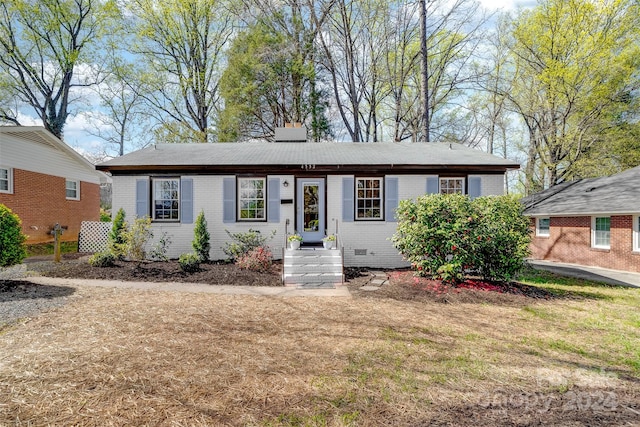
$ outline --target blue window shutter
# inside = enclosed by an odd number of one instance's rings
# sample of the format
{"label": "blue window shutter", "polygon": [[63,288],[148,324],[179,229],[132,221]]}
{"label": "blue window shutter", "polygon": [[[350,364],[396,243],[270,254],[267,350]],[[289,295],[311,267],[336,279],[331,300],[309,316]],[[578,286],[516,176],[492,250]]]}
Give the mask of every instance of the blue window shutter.
{"label": "blue window shutter", "polygon": [[345,222],[354,222],[354,178],[350,177],[344,177],[342,183],[343,202],[342,205],[342,220]]}
{"label": "blue window shutter", "polygon": [[149,179],[141,179],[136,181],[136,216],[141,218],[149,215]]}
{"label": "blue window shutter", "polygon": [[439,177],[435,176],[437,177],[427,177],[426,184],[426,194],[438,194],[439,192]]}
{"label": "blue window shutter", "polygon": [[386,178],[385,183],[385,220],[389,222],[396,222],[395,212],[397,208],[398,204],[398,178]]}
{"label": "blue window shutter", "polygon": [[223,178],[223,223],[231,223],[235,222],[236,218],[236,213],[235,209],[236,205],[236,178]]}
{"label": "blue window shutter", "polygon": [[280,222],[280,178],[268,178],[267,195],[268,199],[267,208],[267,212],[268,222]]}
{"label": "blue window shutter", "polygon": [[180,209],[181,223],[189,224],[193,223],[193,178],[182,178],[181,181],[180,205]]}
{"label": "blue window shutter", "polygon": [[471,199],[474,199],[481,196],[481,177],[468,177],[468,194]]}

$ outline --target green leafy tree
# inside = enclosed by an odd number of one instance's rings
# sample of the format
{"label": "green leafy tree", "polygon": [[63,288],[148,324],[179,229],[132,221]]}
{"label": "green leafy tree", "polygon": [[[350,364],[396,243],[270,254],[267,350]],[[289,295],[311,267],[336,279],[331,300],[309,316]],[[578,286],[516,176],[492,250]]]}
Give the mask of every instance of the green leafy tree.
{"label": "green leafy tree", "polygon": [[4,205],[0,204],[0,267],[6,267],[21,263],[26,256],[26,251],[24,245],[27,236],[22,233],[21,222],[20,218]]}
{"label": "green leafy tree", "polygon": [[621,136],[631,137],[615,131],[628,119],[635,120],[634,108],[637,104],[629,101],[640,86],[637,74],[640,64],[639,22],[640,4],[632,0],[592,1],[576,0],[544,0],[533,9],[521,11],[513,22],[510,41],[511,59],[509,66],[513,73],[512,84],[504,93],[511,109],[519,115],[526,127],[528,135],[526,174],[526,191],[530,193],[561,182],[591,174],[599,175],[597,167],[608,167],[618,159],[611,159],[611,143]]}
{"label": "green leafy tree", "polygon": [[78,88],[96,85],[100,80],[99,74],[94,71],[79,76],[78,67],[97,60],[96,48],[118,15],[118,9],[115,1],[85,0],[6,0],[0,3],[0,69],[2,73],[0,95],[10,97],[14,102],[0,105],[0,120],[20,125],[16,109],[25,105],[31,107],[42,121],[43,125],[60,139],[72,105],[78,104],[79,98],[73,91]]}
{"label": "green leafy tree", "polygon": [[210,255],[210,234],[208,230],[207,222],[203,211],[201,211],[196,219],[194,230],[194,239],[192,242],[192,246],[195,252],[198,256],[201,262],[208,262]]}

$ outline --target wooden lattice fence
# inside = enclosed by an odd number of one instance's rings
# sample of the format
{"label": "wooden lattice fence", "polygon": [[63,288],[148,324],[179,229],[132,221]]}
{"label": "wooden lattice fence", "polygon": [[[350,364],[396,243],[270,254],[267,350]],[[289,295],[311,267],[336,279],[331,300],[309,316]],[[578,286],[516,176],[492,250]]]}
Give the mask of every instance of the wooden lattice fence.
{"label": "wooden lattice fence", "polygon": [[79,236],[78,247],[78,251],[84,253],[92,253],[104,251],[107,247],[108,234],[112,228],[112,222],[83,221],[81,224],[81,228]]}

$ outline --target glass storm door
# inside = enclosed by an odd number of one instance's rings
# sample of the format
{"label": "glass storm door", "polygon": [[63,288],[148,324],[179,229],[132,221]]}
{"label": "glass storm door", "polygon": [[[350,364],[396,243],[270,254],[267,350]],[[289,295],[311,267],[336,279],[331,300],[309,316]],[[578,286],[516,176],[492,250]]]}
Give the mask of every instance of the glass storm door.
{"label": "glass storm door", "polygon": [[323,178],[316,178],[308,179],[298,178],[297,183],[297,214],[296,231],[303,236],[303,242],[310,243],[321,242],[324,236],[325,226],[325,182]]}

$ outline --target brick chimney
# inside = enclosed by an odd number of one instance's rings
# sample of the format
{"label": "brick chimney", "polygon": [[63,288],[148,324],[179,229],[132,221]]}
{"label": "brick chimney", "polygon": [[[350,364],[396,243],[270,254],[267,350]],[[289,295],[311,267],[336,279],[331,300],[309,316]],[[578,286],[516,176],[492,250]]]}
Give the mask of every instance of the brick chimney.
{"label": "brick chimney", "polygon": [[294,123],[286,123],[284,127],[279,127],[275,129],[275,142],[307,142],[307,129],[302,123],[296,122]]}

